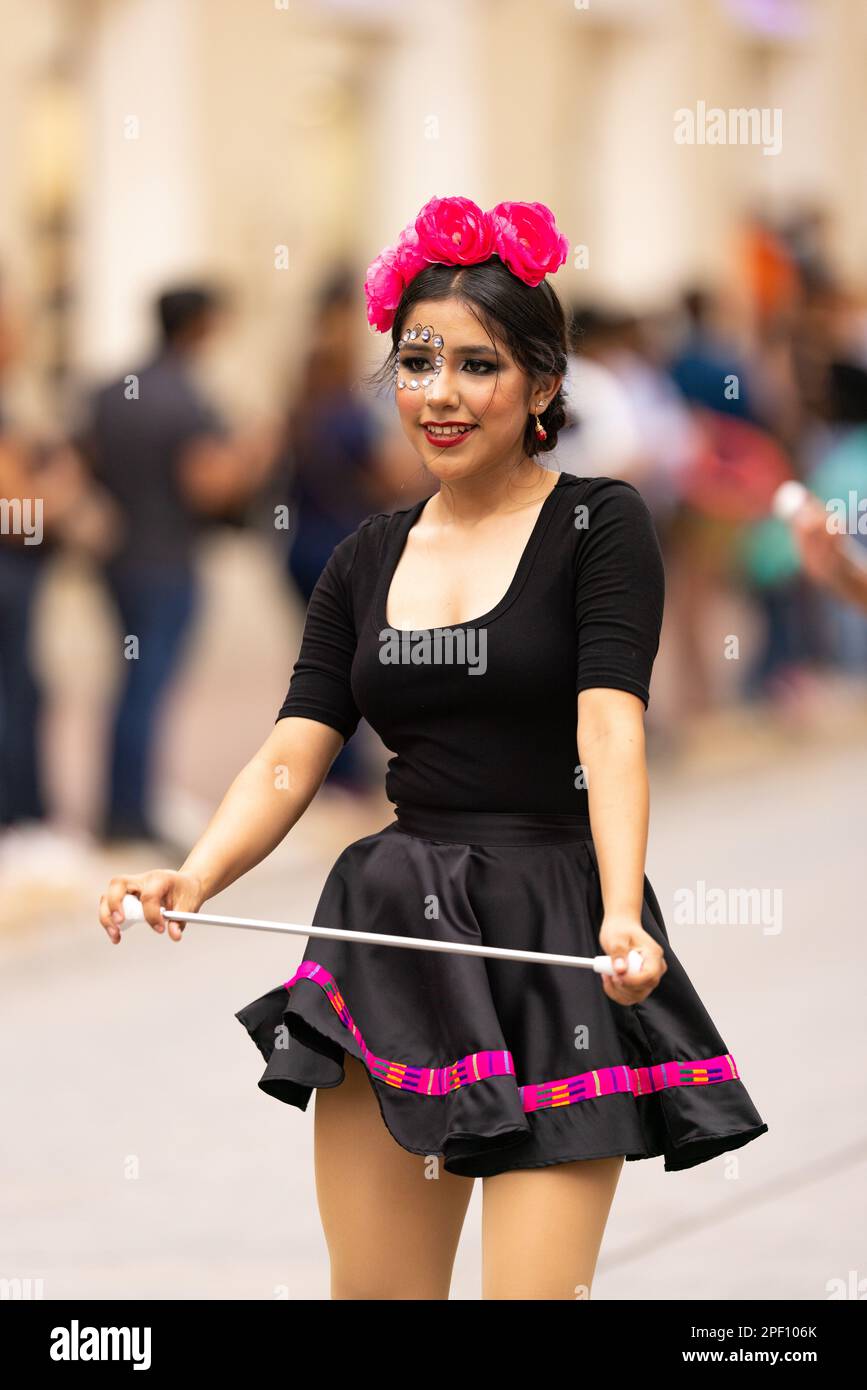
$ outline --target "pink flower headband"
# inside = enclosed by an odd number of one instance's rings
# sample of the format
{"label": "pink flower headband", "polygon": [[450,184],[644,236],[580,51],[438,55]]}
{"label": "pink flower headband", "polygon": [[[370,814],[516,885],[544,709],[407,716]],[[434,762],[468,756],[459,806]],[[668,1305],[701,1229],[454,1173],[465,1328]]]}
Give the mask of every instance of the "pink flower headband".
{"label": "pink flower headband", "polygon": [[395,246],[384,248],[368,268],[364,285],[370,329],[383,333],[392,327],[395,313],[406,285],[428,264],[468,265],[483,262],[495,253],[515,275],[530,286],[538,286],[547,274],[555,272],[565,261],[569,248],[568,239],[557,230],[551,210],[543,203],[502,202],[486,213],[467,197],[438,198],[434,196],[424,206],[416,218],[402,231]]}

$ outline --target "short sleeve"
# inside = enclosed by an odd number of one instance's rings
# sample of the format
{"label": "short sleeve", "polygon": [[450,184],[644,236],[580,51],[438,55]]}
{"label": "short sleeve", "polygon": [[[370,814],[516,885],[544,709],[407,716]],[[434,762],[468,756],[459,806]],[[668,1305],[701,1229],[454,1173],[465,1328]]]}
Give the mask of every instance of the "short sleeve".
{"label": "short sleeve", "polygon": [[274,723],[289,715],[312,719],[335,728],[347,740],[353,735],[361,718],[351,690],[351,669],[356,647],[356,634],[351,593],[351,572],[357,548],[358,532],[354,532],[335,547],[314,589],[309,602],[299,655],[295,665],[286,697]]}
{"label": "short sleeve", "polygon": [[661,551],[651,514],[639,491],[624,479],[594,478],[585,494],[587,511],[576,548],[575,613],[577,628],[577,692],[594,687],[620,688],[639,696],[647,709],[652,668],[658,650],[664,606],[665,580]]}

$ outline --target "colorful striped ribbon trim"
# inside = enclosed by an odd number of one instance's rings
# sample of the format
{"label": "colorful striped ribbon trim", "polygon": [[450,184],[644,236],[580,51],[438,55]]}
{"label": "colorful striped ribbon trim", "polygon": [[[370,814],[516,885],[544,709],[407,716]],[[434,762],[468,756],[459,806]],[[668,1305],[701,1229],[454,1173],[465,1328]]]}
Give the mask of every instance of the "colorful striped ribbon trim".
{"label": "colorful striped ribbon trim", "polygon": [[[734,1059],[729,1053],[712,1058],[690,1061],[675,1060],[646,1067],[633,1068],[625,1064],[591,1070],[561,1079],[519,1087],[522,1108],[527,1112],[548,1107],[567,1105],[604,1095],[625,1092],[640,1096],[671,1087],[712,1084],[740,1078]],[[472,1053],[442,1068],[416,1067],[376,1056],[368,1046],[348,1010],[335,978],[324,966],[309,960],[303,963],[284,987],[288,992],[299,979],[307,979],[321,987],[341,1021],[356,1040],[372,1076],[396,1088],[428,1095],[442,1095],[491,1076],[516,1075],[511,1052],[501,1050]]]}

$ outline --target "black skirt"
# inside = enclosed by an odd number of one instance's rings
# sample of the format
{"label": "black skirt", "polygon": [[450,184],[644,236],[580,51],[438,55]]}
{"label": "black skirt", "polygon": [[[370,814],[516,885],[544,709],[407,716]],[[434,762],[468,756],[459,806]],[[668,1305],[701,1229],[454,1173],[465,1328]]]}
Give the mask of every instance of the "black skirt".
{"label": "black skirt", "polygon": [[[664,949],[668,969],[646,1001],[629,1006],[610,1001],[594,971],[311,937],[295,974],[236,1013],[268,1064],[257,1085],[269,1095],[305,1111],[313,1089],[341,1084],[346,1052],[363,1062],[385,1124],[395,1141],[410,1153],[440,1156],[448,1172],[475,1177],[601,1156],[624,1155],[627,1161],[663,1156],[665,1171],[689,1168],[749,1142],[768,1130],[746,1090],[735,1061],[671,947],[655,893],[645,875],[642,926]],[[587,819],[560,815],[519,815],[399,808],[393,824],[346,847],[328,874],[314,918],[316,925],[584,956],[598,955],[603,906],[596,853]]]}

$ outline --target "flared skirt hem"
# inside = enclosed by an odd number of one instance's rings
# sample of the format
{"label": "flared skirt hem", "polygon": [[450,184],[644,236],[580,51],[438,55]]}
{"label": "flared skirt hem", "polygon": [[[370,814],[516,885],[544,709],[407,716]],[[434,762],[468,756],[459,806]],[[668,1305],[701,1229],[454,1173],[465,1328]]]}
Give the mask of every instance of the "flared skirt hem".
{"label": "flared skirt hem", "polygon": [[[314,1002],[291,1004],[284,984],[235,1013],[268,1064],[257,1085],[265,1094],[305,1112],[314,1091],[337,1088],[345,1079],[344,1052],[354,1058],[363,1068],[389,1135],[406,1152],[427,1158],[437,1154],[446,1170],[458,1176],[482,1177],[588,1159],[621,1156],[628,1162],[662,1157],[665,1171],[682,1171],[746,1145],[769,1129],[760,1118],[719,1133],[707,1127],[673,1141],[659,1092],[613,1092],[597,1097],[552,1099],[550,1106],[523,1113],[521,1120],[483,1129],[481,1119],[475,1130],[453,1128],[445,1114],[439,1117],[440,1139],[435,1144],[415,1145],[408,1132],[413,1117],[394,1108],[402,1103],[395,1093],[415,1097],[409,1104],[442,1105],[462,1090],[459,1080],[454,1089],[440,1096],[403,1091],[404,1073],[390,1083],[374,1075],[364,1051],[348,1036],[341,1046],[331,1030],[323,1031],[307,1016]],[[691,1085],[715,1092],[723,1085],[729,1092],[729,1101],[749,1115],[754,1108],[729,1054],[734,1072],[727,1079],[709,1080],[713,1062],[667,1062],[667,1069],[687,1068]],[[600,1111],[589,1126],[582,1123],[575,1107],[589,1104],[621,1106],[618,1113]],[[624,1114],[625,1107],[658,1107],[654,1114]],[[709,1127],[715,1107],[709,1097],[702,1124]],[[556,1110],[557,1130],[547,1130],[549,1110]],[[507,1073],[502,1079],[519,1095],[521,1089]],[[665,1135],[668,1141],[647,1142],[647,1135]],[[327,1069],[317,1074],[317,1060]],[[276,1040],[283,1029],[283,1048]],[[496,1111],[497,1099],[491,1095],[491,1106]],[[607,1138],[598,1142],[599,1129]],[[596,1131],[596,1144],[589,1136]]]}
{"label": "flared skirt hem", "polygon": [[[472,1177],[620,1154],[628,1161],[663,1157],[665,1171],[681,1171],[745,1145],[768,1131],[741,1079],[737,1065],[672,948],[656,896],[645,876],[641,926],[664,950],[667,968],[652,994],[638,1004],[623,1005],[607,998],[598,976],[584,969],[310,937],[301,963],[292,977],[236,1013],[267,1063],[259,1089],[304,1111],[314,1090],[342,1084],[346,1052],[363,1065],[388,1133],[409,1154],[440,1157],[447,1172]],[[566,818],[464,817],[456,830],[480,827],[488,843],[448,840],[415,824],[411,833],[396,823],[345,848],[326,879],[314,919],[319,925],[579,956],[599,955],[599,929],[604,913],[596,852],[589,834],[559,824]]]}

